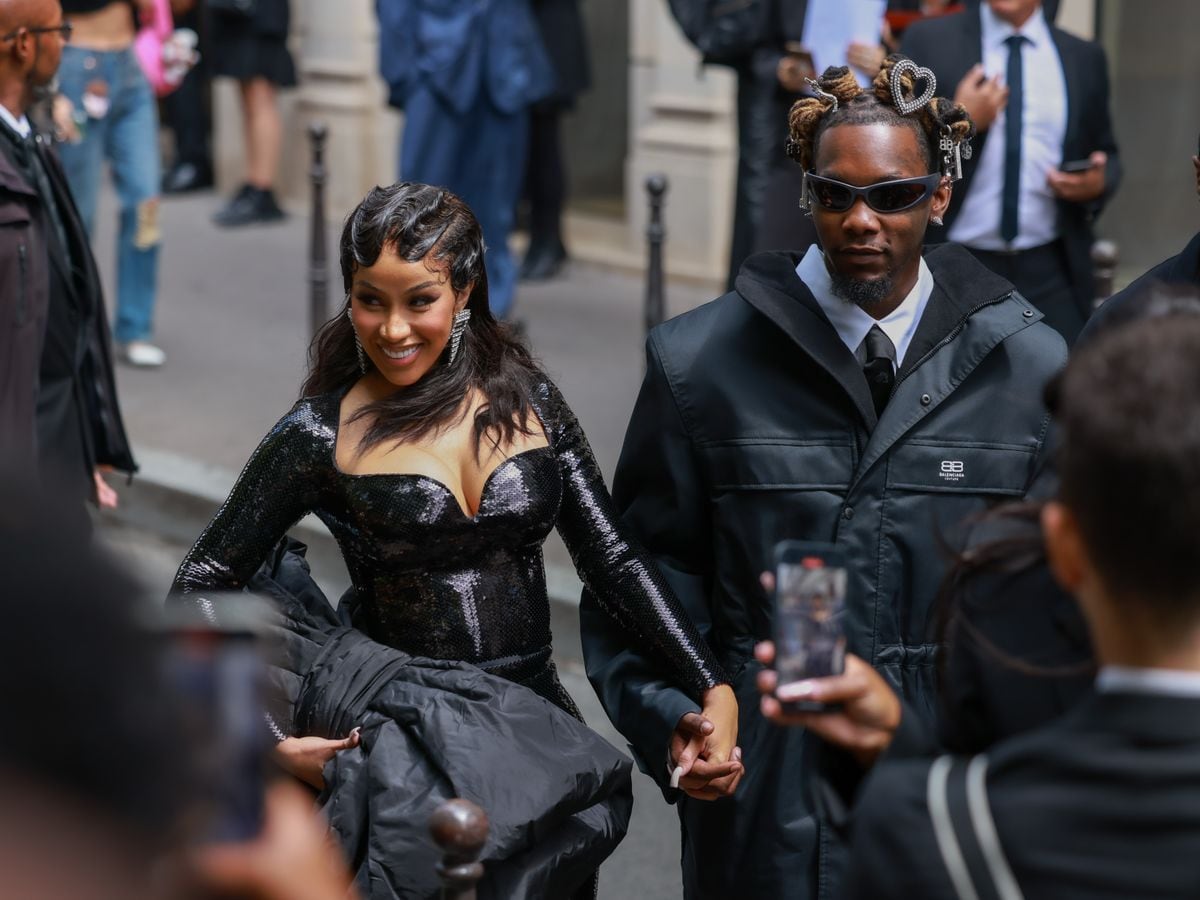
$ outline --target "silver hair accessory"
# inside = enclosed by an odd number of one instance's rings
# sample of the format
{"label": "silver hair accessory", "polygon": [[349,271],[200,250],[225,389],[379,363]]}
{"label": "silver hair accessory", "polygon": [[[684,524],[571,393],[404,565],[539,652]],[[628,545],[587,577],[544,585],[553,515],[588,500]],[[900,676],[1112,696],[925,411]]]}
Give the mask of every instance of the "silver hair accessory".
{"label": "silver hair accessory", "polygon": [[366,375],[367,369],[366,356],[353,321],[352,312],[348,300],[346,314],[351,326],[358,358],[360,372]]}
{"label": "silver hair accessory", "polygon": [[943,126],[939,142],[939,149],[942,155],[942,171],[954,181],[962,180],[962,150],[961,143],[954,140],[952,130],[947,126]]}
{"label": "silver hair accessory", "polygon": [[833,102],[826,114],[838,111],[839,102],[837,97],[821,89],[818,81],[809,77],[805,77],[804,81],[808,84],[814,96],[822,100]]}
{"label": "silver hair accessory", "polygon": [[469,309],[465,308],[454,315],[453,323],[450,336],[450,354],[449,363],[453,364],[458,353],[471,313]]}
{"label": "silver hair accessory", "polygon": [[799,207],[806,216],[811,216],[812,213],[808,187],[808,170],[803,170],[799,201]]}
{"label": "silver hair accessory", "polygon": [[[893,66],[890,75],[890,88],[895,108],[903,115],[910,115],[927,105],[934,96],[936,89],[936,79],[933,72],[928,67],[921,67],[909,59],[902,59]],[[918,96],[906,98],[903,90],[902,79],[905,73],[911,73],[914,82],[923,80],[927,83],[925,90]]]}

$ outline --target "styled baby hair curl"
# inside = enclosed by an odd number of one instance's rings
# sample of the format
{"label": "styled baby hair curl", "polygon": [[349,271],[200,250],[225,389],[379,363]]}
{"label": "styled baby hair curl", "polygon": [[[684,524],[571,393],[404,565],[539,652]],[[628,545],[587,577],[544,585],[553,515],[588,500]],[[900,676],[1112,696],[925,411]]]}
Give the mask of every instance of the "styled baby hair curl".
{"label": "styled baby hair curl", "polygon": [[[963,106],[943,97],[935,97],[910,115],[904,115],[896,108],[891,86],[892,70],[907,57],[894,53],[887,57],[869,87],[863,89],[848,67],[830,67],[817,79],[816,87],[824,96],[805,97],[793,104],[789,114],[789,136],[786,147],[788,156],[807,170],[812,170],[820,138],[827,129],[836,125],[863,125],[879,123],[909,127],[922,138],[920,145],[930,171],[943,171],[938,144],[945,133],[957,147],[968,141],[977,133],[974,124]],[[900,74],[900,85],[904,96],[916,96],[917,81],[908,68]]]}

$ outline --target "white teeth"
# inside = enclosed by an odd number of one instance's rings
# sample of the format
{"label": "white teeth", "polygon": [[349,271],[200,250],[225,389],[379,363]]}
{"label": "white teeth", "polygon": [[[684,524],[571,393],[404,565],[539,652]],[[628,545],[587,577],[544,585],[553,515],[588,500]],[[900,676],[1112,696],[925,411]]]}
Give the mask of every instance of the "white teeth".
{"label": "white teeth", "polygon": [[382,353],[389,358],[395,360],[403,360],[411,357],[421,348],[417,345],[393,351],[381,346]]}

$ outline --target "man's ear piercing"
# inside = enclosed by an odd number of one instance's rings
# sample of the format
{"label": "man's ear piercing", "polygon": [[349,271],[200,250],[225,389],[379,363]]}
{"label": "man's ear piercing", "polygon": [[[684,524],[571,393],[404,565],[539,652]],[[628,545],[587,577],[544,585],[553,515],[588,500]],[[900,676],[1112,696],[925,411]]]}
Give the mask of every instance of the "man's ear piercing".
{"label": "man's ear piercing", "polygon": [[932,216],[930,220],[931,224],[938,226],[942,226],[944,223],[942,217],[938,216]]}

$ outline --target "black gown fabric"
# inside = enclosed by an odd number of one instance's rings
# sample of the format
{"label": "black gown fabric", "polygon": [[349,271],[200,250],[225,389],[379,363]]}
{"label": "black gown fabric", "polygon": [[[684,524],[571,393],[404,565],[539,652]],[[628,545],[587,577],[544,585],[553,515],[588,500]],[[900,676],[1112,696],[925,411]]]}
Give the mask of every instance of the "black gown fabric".
{"label": "black gown fabric", "polygon": [[284,540],[247,586],[274,601],[281,613],[272,669],[273,716],[287,731],[333,737],[361,727],[361,745],[338,753],[324,770],[326,788],[319,801],[353,868],[359,893],[374,900],[414,900],[441,896],[435,869],[441,856],[429,833],[429,819],[440,803],[456,796],[475,802],[489,814],[489,838],[481,856],[486,872],[478,891],[483,899],[594,897],[592,875],[625,835],[632,807],[630,760],[570,715],[526,688],[463,663],[414,657],[373,641],[335,612],[310,578],[302,544]]}
{"label": "black gown fabric", "polygon": [[487,478],[476,515],[468,515],[446,485],[418,474],[350,475],[337,469],[335,458],[341,396],[334,394],[302,399],[265,437],[242,472],[229,497],[183,560],[171,593],[242,590],[288,529],[305,514],[313,511],[333,533],[344,556],[358,600],[354,624],[379,643],[418,656],[466,662],[528,686],[578,716],[554,672],[542,543],[557,526],[583,582],[605,610],[663,670],[663,674],[697,700],[705,689],[728,680],[701,635],[647,555],[633,543],[617,515],[585,436],[556,387],[544,380],[534,387],[532,403],[550,444],[508,457]]}

